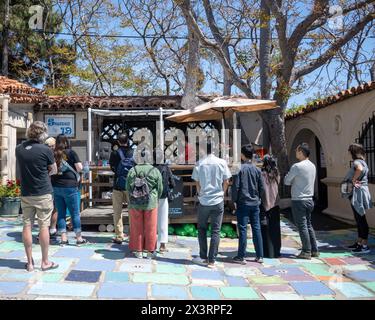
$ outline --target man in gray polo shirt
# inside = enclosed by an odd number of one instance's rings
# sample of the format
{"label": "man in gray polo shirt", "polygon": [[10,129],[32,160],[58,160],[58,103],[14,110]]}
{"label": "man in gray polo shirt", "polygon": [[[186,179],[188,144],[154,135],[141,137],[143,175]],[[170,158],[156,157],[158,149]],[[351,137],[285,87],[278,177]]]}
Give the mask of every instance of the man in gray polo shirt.
{"label": "man in gray polo shirt", "polygon": [[[198,210],[198,237],[200,249],[200,260],[209,267],[214,267],[220,240],[220,232],[224,210],[224,196],[228,188],[228,179],[232,177],[226,161],[215,156],[212,152],[212,144],[208,140],[207,147],[207,156],[198,162],[193,171],[192,179],[198,182],[197,190],[199,194],[198,198],[200,203]],[[211,223],[211,239],[210,248],[208,254],[207,237],[208,221],[210,217]]]}
{"label": "man in gray polo shirt", "polygon": [[310,151],[308,143],[301,143],[296,149],[296,158],[300,161],[293,165],[284,180],[285,185],[291,185],[292,205],[292,210],[293,218],[297,226],[300,236],[302,244],[302,252],[297,257],[301,259],[311,259],[311,257],[318,257],[319,254],[317,246],[315,233],[311,221],[311,215],[314,208],[314,204],[313,200],[315,179],[316,175],[316,167],[309,159]]}

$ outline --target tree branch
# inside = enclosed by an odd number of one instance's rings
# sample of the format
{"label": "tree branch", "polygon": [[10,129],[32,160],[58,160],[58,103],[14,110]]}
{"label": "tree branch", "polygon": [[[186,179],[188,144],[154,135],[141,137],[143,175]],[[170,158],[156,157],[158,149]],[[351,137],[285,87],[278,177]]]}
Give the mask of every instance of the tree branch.
{"label": "tree branch", "polygon": [[241,89],[248,97],[255,97],[251,90],[244,81],[240,79],[240,78],[233,69],[233,68],[223,52],[221,46],[215,42],[211,41],[204,35],[202,31],[198,25],[196,20],[193,15],[188,1],[184,0],[177,3],[181,9],[184,15],[187,24],[191,26],[192,29],[196,35],[199,39],[203,46],[209,48],[216,56],[225,70],[229,72],[233,80],[237,87]]}
{"label": "tree branch", "polygon": [[293,83],[298,79],[303,76],[312,72],[323,65],[331,58],[337,53],[337,51],[347,43],[357,34],[370,22],[375,19],[375,14],[369,14],[360,21],[341,38],[336,41],[318,58],[312,61],[305,66],[294,71],[292,76],[291,83]]}

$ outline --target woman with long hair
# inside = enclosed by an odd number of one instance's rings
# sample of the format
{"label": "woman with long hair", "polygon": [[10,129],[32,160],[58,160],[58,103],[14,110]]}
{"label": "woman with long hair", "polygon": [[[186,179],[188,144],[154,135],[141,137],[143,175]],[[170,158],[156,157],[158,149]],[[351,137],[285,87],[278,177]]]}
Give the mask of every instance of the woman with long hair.
{"label": "woman with long hair", "polygon": [[81,245],[87,243],[87,240],[83,239],[81,235],[81,226],[78,196],[79,178],[79,174],[82,170],[82,164],[76,152],[71,149],[69,141],[67,137],[63,135],[59,135],[56,140],[56,145],[54,154],[58,170],[58,174],[52,177],[52,184],[54,191],[55,202],[58,213],[58,232],[61,236],[61,245],[69,244],[67,236],[66,216],[67,214],[67,208],[71,215],[73,225],[73,229],[76,235],[76,244]]}
{"label": "woman with long hair", "polygon": [[273,156],[266,154],[263,159],[262,175],[264,183],[265,191],[262,198],[261,213],[262,218],[261,221],[261,229],[263,241],[264,252],[264,256],[268,258],[276,258],[280,256],[281,244],[280,215],[280,209],[278,205],[279,201],[279,192],[278,192],[280,180],[280,176],[276,160]]}
{"label": "woman with long hair", "polygon": [[348,149],[348,151],[353,161],[353,163],[345,178],[345,180],[353,183],[353,192],[349,197],[350,203],[354,216],[357,225],[358,235],[357,241],[353,245],[349,246],[353,253],[363,254],[371,252],[368,245],[369,228],[366,217],[365,212],[372,207],[372,201],[368,186],[368,174],[369,170],[366,162],[365,161],[365,152],[362,145],[358,144],[351,144]]}

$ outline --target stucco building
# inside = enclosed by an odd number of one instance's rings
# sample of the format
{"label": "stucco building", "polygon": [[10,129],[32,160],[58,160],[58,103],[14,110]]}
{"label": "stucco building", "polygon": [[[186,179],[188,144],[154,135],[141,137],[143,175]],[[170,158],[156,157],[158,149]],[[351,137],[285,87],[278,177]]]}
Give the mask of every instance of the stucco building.
{"label": "stucco building", "polygon": [[[358,142],[364,145],[366,152],[366,159],[369,166],[369,186],[375,202],[375,81],[340,92],[336,95],[307,106],[299,112],[286,116],[286,139],[290,163],[296,162],[294,149],[300,142],[308,142],[312,148],[311,160],[316,164],[318,176],[316,184],[316,195],[318,199],[318,203],[324,213],[347,222],[355,222],[348,200],[341,198],[340,191],[340,184],[350,165],[351,158],[347,150],[351,143]],[[375,208],[368,212],[367,216],[370,227],[375,227]]]}
{"label": "stucco building", "polygon": [[[349,144],[357,141],[365,145],[370,172],[369,178],[371,194],[375,197],[375,81],[340,92],[336,95],[307,106],[301,111],[286,116],[286,139],[290,164],[296,161],[294,152],[296,145],[302,142],[308,142],[312,148],[311,160],[317,165],[318,173],[315,190],[319,205],[323,212],[338,219],[353,222],[353,216],[347,200],[341,198],[339,189],[340,183],[349,167],[351,159],[347,151]],[[0,105],[1,111],[0,142],[1,176],[3,180],[16,178],[15,146],[24,140],[27,127],[34,120],[49,122],[51,129],[57,128],[56,134],[65,130],[82,161],[88,160],[87,151],[88,123],[87,112],[88,108],[126,110],[146,110],[155,111],[161,108],[165,110],[181,110],[181,96],[137,97],[100,97],[82,96],[56,97],[46,96],[43,91],[4,77],[0,77]],[[97,143],[94,147],[94,154],[98,151],[99,141],[111,142],[118,132],[125,128],[132,132],[141,127],[147,127],[154,133],[157,117],[145,114],[141,117],[111,118],[96,117],[93,122],[93,135]],[[251,141],[261,143],[262,120],[258,113],[242,115],[240,120],[244,131],[241,135],[246,135]],[[369,224],[375,228],[375,208],[368,213]],[[165,121],[165,128],[176,125]]]}

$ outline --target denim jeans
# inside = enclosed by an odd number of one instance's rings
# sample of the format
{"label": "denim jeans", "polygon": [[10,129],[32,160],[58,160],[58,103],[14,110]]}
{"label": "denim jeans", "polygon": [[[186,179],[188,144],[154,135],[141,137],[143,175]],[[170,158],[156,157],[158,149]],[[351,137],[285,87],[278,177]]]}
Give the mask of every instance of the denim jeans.
{"label": "denim jeans", "polygon": [[239,205],[236,212],[239,232],[239,236],[238,257],[243,258],[245,257],[247,244],[247,225],[250,219],[251,229],[252,227],[253,241],[257,258],[263,258],[263,244],[261,232],[260,217],[260,210],[259,206],[253,206]]}
{"label": "denim jeans", "polygon": [[[198,237],[200,249],[200,258],[206,260],[207,258],[209,262],[215,262],[218,251],[220,240],[220,230],[221,228],[224,210],[224,202],[218,203],[220,204],[209,206],[205,206],[200,204],[198,208]],[[211,229],[211,239],[210,248],[207,256],[208,247],[207,244],[207,239],[208,221],[210,217]]]}
{"label": "denim jeans", "polygon": [[78,195],[78,188],[68,188],[54,187],[54,197],[55,205],[57,209],[58,213],[58,233],[66,233],[66,221],[67,209],[69,210],[71,217],[74,231],[76,234],[81,232],[81,225],[79,208]]}
{"label": "denim jeans", "polygon": [[312,224],[311,219],[311,215],[314,208],[314,203],[312,199],[310,200],[292,200],[292,209],[293,219],[298,229],[300,236],[302,244],[302,252],[310,254],[313,252],[318,252],[317,244],[316,239],[315,233]]}

